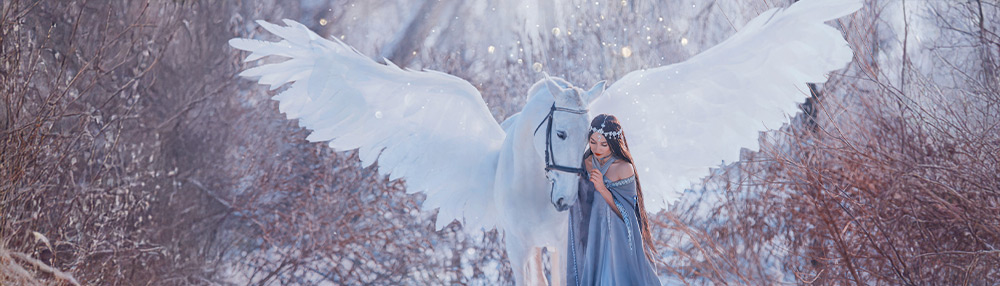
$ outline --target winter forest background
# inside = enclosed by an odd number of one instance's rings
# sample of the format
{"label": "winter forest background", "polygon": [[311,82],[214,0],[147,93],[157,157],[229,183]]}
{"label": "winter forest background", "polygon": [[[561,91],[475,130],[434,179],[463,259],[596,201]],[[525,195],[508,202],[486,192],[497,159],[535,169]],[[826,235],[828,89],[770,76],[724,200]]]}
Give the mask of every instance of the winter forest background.
{"label": "winter forest background", "polygon": [[[456,222],[441,231],[433,231],[434,210],[420,210],[421,195],[405,195],[402,181],[389,181],[359,162],[354,151],[335,152],[323,144],[306,142],[307,132],[278,112],[265,87],[235,75],[250,64],[225,42],[234,37],[274,39],[252,21],[288,18],[304,23],[322,35],[339,38],[372,58],[386,58],[403,67],[443,71],[467,80],[480,89],[498,122],[522,108],[527,88],[546,72],[585,87],[604,79],[614,82],[629,71],[680,62],[723,40],[765,9],[790,5],[790,0],[566,1],[396,1],[392,0],[210,1],[47,1],[3,0],[0,27],[0,284],[167,285],[361,285],[509,285],[512,277],[499,233],[468,237]],[[741,161],[710,170],[669,209],[653,216],[660,278],[669,284],[992,285],[1000,281],[1000,11],[997,1],[867,0],[863,10],[835,22],[855,51],[855,61],[818,86],[786,126],[761,134],[761,150],[743,150]]]}

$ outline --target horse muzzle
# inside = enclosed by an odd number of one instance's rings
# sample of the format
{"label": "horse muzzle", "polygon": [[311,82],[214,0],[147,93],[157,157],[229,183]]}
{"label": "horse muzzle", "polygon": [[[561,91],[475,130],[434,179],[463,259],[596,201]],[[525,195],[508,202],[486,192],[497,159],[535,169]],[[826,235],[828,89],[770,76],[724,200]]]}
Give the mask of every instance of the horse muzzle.
{"label": "horse muzzle", "polygon": [[570,208],[571,205],[567,203],[564,202],[568,201],[564,198],[560,198],[555,202],[553,204],[557,211],[561,212],[566,210]]}

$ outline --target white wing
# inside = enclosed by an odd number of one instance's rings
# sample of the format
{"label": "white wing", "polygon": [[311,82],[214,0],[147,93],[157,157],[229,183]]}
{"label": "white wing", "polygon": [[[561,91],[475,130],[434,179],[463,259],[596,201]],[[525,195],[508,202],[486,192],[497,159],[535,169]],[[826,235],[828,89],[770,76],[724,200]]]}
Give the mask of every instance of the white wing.
{"label": "white wing", "polygon": [[359,149],[360,158],[366,166],[378,161],[380,175],[390,174],[390,180],[405,177],[408,192],[424,191],[427,195],[422,208],[428,210],[439,208],[437,223],[438,230],[454,220],[464,222],[466,231],[475,232],[496,226],[496,209],[493,203],[493,185],[499,149],[505,136],[476,89],[466,81],[450,75],[433,71],[421,72],[401,69],[393,65],[378,64],[340,41],[324,39],[296,21],[284,20],[285,27],[258,20],[261,27],[284,39],[276,42],[237,38],[228,41],[233,47],[252,52],[245,61],[253,61],[270,55],[289,59],[280,63],[266,64],[245,70],[240,75],[271,86],[272,90],[290,83],[287,89],[274,97],[279,103],[279,109],[291,119],[299,119],[300,125],[313,131],[307,139],[314,142],[329,140],[329,145],[336,150]]}
{"label": "white wing", "polygon": [[822,22],[842,17],[861,8],[860,0],[836,0],[826,1],[808,0],[799,2],[784,9],[772,9],[762,13],[729,39],[683,62],[658,68],[631,72],[611,86],[605,93],[591,104],[591,114],[609,113],[619,118],[635,160],[649,210],[655,212],[677,197],[679,191],[707,173],[708,167],[739,160],[739,147],[757,149],[759,133],[763,129],[780,127],[786,120],[786,115],[797,112],[797,105],[808,96],[807,82],[825,82],[827,73],[844,67],[852,60],[853,54],[840,32]]}

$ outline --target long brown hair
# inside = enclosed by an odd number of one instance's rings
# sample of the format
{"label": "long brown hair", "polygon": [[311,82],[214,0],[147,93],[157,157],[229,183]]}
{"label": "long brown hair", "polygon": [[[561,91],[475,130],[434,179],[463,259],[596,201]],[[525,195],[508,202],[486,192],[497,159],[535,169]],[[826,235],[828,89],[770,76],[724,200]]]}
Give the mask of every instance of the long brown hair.
{"label": "long brown hair", "polygon": [[[593,119],[590,127],[598,129],[604,132],[612,132],[616,131],[621,132],[618,137],[605,138],[613,155],[631,164],[635,178],[637,193],[638,215],[638,219],[640,226],[641,234],[645,243],[644,252],[647,258],[650,262],[654,262],[653,256],[657,253],[655,249],[652,245],[651,233],[649,229],[648,216],[645,210],[642,190],[634,160],[633,159],[629,150],[625,134],[619,122],[615,116],[607,114],[600,114]],[[584,160],[594,153],[588,147],[583,156]],[[594,132],[592,128],[588,135],[588,141]]]}

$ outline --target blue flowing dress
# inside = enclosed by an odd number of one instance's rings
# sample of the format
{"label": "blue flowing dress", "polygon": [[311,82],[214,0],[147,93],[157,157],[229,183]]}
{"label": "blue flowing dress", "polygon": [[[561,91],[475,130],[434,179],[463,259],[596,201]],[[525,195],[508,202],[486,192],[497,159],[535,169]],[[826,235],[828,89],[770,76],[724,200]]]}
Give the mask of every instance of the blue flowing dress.
{"label": "blue flowing dress", "polygon": [[[637,189],[634,175],[618,181],[611,181],[606,176],[602,179],[613,196],[615,204],[623,216],[618,216],[600,195],[587,175],[580,178],[578,202],[570,210],[570,218],[567,272],[567,285],[660,285],[653,265],[644,254],[645,243],[642,238],[638,220]],[[612,158],[602,165],[597,162],[595,158],[591,157],[593,165],[598,167],[602,174],[606,174],[608,169],[616,158]]]}

